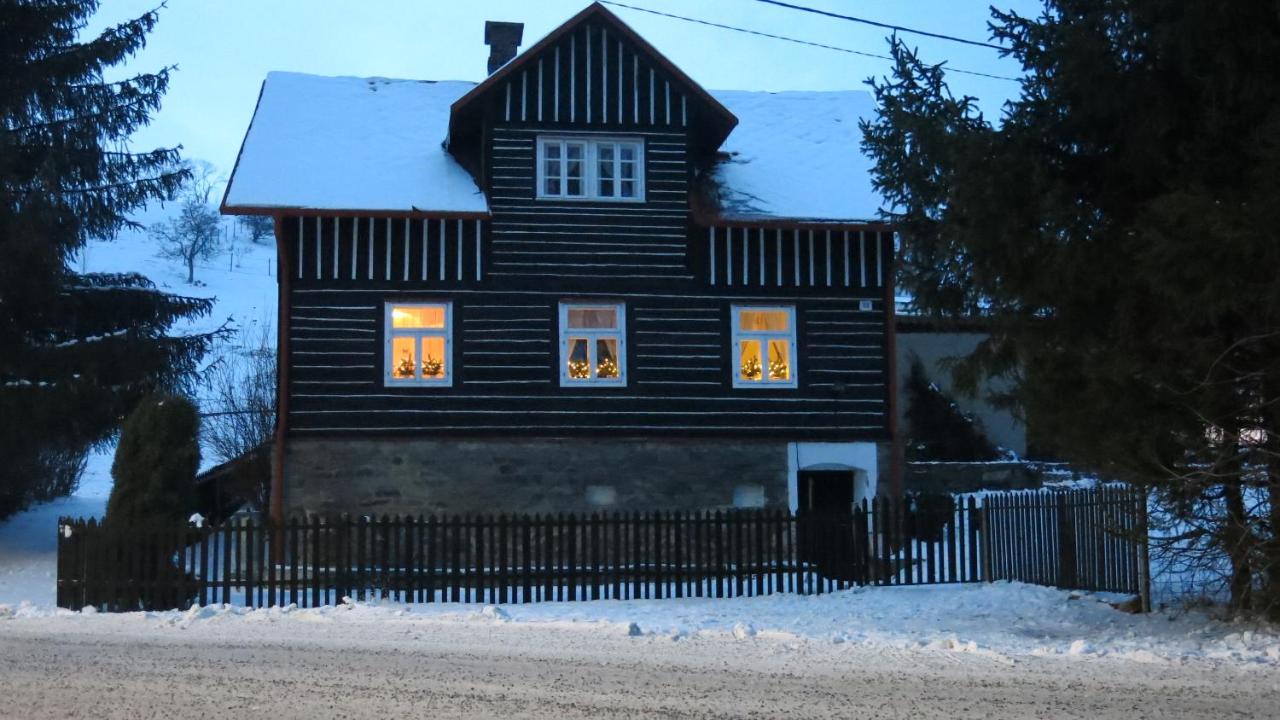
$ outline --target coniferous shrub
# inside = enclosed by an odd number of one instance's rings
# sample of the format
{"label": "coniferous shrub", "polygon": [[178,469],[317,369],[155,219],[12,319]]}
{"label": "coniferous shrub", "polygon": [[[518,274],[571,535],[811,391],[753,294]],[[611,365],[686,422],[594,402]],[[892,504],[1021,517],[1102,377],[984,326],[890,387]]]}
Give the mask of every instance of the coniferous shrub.
{"label": "coniferous shrub", "polygon": [[986,436],[978,420],[962,412],[956,403],[931,382],[920,359],[913,358],[907,385],[907,404],[905,415],[907,434],[906,456],[908,460],[927,461],[983,462],[998,459],[999,452]]}
{"label": "coniferous shrub", "polygon": [[192,510],[194,480],[200,464],[199,435],[200,418],[195,406],[183,396],[154,396],[146,400],[126,419],[112,467],[113,488],[108,501],[107,521],[118,527],[148,523],[176,524],[184,521]]}
{"label": "coniferous shrub", "polygon": [[914,536],[921,541],[937,542],[942,540],[944,529],[955,519],[956,501],[950,494],[922,492],[908,492],[905,498],[913,515],[914,529]]}
{"label": "coniferous shrub", "polygon": [[[183,527],[194,505],[194,480],[200,463],[199,436],[200,417],[191,400],[175,395],[159,395],[144,399],[125,421],[112,467],[113,487],[108,502],[105,525],[108,530],[107,542],[117,545],[127,552],[154,553],[153,557],[172,558],[181,546],[170,545],[177,529]],[[195,597],[194,578],[172,562],[162,564],[144,583],[136,577],[122,588],[111,604],[120,609],[160,610],[187,607]]]}

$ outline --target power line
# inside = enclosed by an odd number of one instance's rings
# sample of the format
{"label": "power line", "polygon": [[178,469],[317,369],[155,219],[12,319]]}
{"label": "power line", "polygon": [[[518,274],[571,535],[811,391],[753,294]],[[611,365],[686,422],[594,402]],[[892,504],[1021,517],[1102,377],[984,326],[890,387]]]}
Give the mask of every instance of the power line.
{"label": "power line", "polygon": [[[699,19],[654,10],[627,4],[613,0],[598,0],[604,4],[624,8],[659,16],[737,32],[850,54],[883,60],[893,61],[892,57],[860,51],[747,29]],[[1018,82],[1017,78],[961,69],[948,66],[947,71],[963,74],[1013,82]]]}
{"label": "power line", "polygon": [[896,31],[992,49],[1003,50],[1001,46],[985,42],[909,28],[904,26],[895,25],[858,17],[850,16],[775,0],[755,0],[763,3],[824,16],[868,25]]}

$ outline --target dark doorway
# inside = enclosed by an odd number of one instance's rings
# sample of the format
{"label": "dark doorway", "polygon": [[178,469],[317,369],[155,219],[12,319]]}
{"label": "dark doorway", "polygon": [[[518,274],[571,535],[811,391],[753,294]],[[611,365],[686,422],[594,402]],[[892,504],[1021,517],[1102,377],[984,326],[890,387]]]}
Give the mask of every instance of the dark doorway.
{"label": "dark doorway", "polygon": [[803,513],[846,514],[851,513],[854,494],[854,470],[801,470],[798,474],[798,507]]}
{"label": "dark doorway", "polygon": [[814,571],[825,577],[852,582],[857,580],[855,564],[856,550],[856,522],[853,514],[854,474],[853,470],[801,470],[797,475],[799,520],[798,527],[799,557]]}

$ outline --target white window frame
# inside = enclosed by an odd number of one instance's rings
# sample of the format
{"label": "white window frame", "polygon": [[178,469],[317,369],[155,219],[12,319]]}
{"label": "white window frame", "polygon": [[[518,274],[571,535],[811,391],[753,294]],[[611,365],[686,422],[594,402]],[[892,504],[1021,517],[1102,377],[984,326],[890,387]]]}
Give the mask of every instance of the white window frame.
{"label": "white window frame", "polygon": [[[384,387],[451,387],[453,383],[454,358],[452,338],[453,332],[453,304],[449,301],[416,300],[411,302],[384,301]],[[393,379],[392,371],[395,360],[393,352],[393,340],[398,337],[415,337],[415,364],[420,363],[422,356],[421,339],[425,337],[442,337],[444,341],[444,376],[440,378]],[[393,328],[392,312],[394,308],[445,307],[445,320],[443,328]],[[414,372],[420,372],[420,367],[416,367]]]}
{"label": "white window frame", "polygon": [[[562,200],[633,203],[645,203],[645,140],[639,137],[609,136],[539,135],[537,139],[536,166],[536,198],[542,200]],[[583,195],[567,195],[567,175],[566,144],[584,144]],[[598,154],[602,146],[612,146],[614,153],[614,196],[599,195]],[[628,145],[635,148],[635,176],[636,192],[634,197],[623,197],[619,195],[622,181],[620,177],[621,148]],[[560,145],[561,179],[559,194],[546,193],[546,146],[553,143]]]}
{"label": "white window frame", "polygon": [[[731,368],[732,386],[736,389],[794,389],[799,387],[799,365],[796,339],[798,335],[795,310],[794,306],[776,305],[736,305],[731,305],[730,319],[731,327],[731,351],[732,361]],[[760,340],[762,354],[767,362],[766,352],[769,340],[785,339],[788,343],[790,370],[790,380],[769,380],[766,372],[762,372],[761,381],[749,381],[741,379],[741,340]],[[780,311],[788,314],[788,331],[743,331],[740,326],[740,315],[741,311]]]}
{"label": "white window frame", "polygon": [[[559,368],[560,386],[565,387],[624,387],[627,383],[626,316],[626,307],[624,303],[605,302],[601,303],[568,301],[559,303]],[[569,341],[571,337],[587,339],[588,351],[588,360],[594,372],[596,364],[596,339],[615,339],[617,343],[618,378],[570,378],[568,371],[568,364],[570,352]],[[569,329],[568,324],[569,309],[607,309],[615,309],[617,320],[617,329]]]}

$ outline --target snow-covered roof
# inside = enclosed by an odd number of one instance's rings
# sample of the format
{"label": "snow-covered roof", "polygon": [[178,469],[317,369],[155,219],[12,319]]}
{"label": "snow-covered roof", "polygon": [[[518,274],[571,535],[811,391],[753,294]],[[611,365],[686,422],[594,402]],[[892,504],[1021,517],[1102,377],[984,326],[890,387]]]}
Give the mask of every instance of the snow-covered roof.
{"label": "snow-covered roof", "polygon": [[[476,86],[469,82],[439,82],[320,76],[277,72],[269,73],[223,203],[228,212],[270,209],[341,210],[375,212],[488,212],[487,201],[470,174],[441,145],[447,134],[451,104]],[[859,150],[858,120],[874,112],[871,96],[864,92],[790,92],[710,91],[741,120],[720,150],[728,155],[712,170],[722,218],[729,219],[801,219],[847,221],[875,220],[880,199],[870,186],[870,161]]]}
{"label": "snow-covered roof", "polygon": [[877,220],[882,200],[871,184],[871,160],[860,151],[862,136],[857,121],[875,116],[873,96],[864,91],[792,92],[714,91],[710,93],[739,118],[739,123],[719,150],[728,157],[718,162],[712,172],[721,217],[728,219],[760,219]]}
{"label": "snow-covered roof", "polygon": [[259,208],[382,211],[411,211],[488,212],[487,201],[470,174],[441,146],[447,132],[451,103],[472,88],[475,83],[396,80],[377,78],[329,77],[272,71],[267,77],[225,197],[224,208],[230,211]]}

